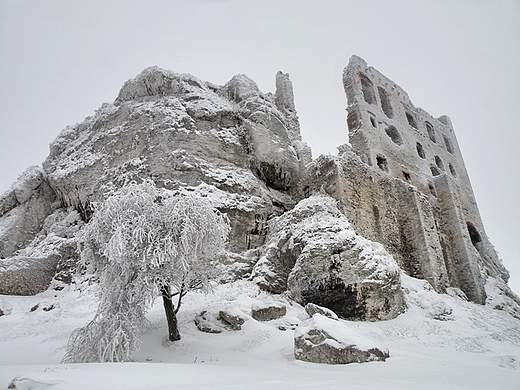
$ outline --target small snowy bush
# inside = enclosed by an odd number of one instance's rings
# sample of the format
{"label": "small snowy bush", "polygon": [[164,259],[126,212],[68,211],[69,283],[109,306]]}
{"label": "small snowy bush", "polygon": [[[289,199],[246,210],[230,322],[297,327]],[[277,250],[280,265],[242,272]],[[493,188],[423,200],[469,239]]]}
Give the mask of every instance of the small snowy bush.
{"label": "small snowy bush", "polygon": [[[173,341],[179,339],[176,314],[180,307],[181,299],[189,289],[207,289],[212,275],[211,261],[222,251],[230,228],[227,218],[206,201],[191,197],[176,197],[164,190],[158,190],[151,181],[123,187],[119,192],[109,198],[98,208],[83,232],[81,248],[82,263],[99,278],[99,304],[95,317],[88,325],[73,332],[63,362],[127,361],[139,346],[139,335],[145,321],[145,315],[160,290],[164,301],[169,330],[169,338]],[[176,308],[172,302],[173,296],[178,296]]]}

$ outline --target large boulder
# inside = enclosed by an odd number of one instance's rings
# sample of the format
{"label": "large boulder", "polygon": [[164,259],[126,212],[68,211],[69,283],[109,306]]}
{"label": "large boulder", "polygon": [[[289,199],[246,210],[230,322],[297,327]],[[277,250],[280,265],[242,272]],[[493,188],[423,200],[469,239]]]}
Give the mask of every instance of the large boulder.
{"label": "large boulder", "polygon": [[369,241],[356,234],[347,220],[337,207],[335,200],[325,195],[317,195],[303,200],[292,210],[270,221],[265,252],[254,268],[252,278],[265,290],[276,293],[288,290],[292,298],[303,305],[310,302],[330,309],[342,318],[361,320],[385,320],[394,318],[405,309],[400,280],[400,271],[394,260],[380,244]]}
{"label": "large boulder", "polygon": [[235,307],[230,307],[232,308],[228,308],[220,310],[218,318],[219,319],[226,324],[233,330],[240,330],[242,326],[245,322],[247,318],[241,310]]}
{"label": "large boulder", "polygon": [[33,295],[46,289],[54,276],[59,262],[62,257],[60,253],[61,243],[53,242],[52,247],[39,245],[43,239],[41,232],[46,230],[46,221],[60,206],[57,196],[49,185],[45,174],[40,167],[32,166],[23,173],[7,192],[0,197],[0,294],[19,295]]}
{"label": "large boulder", "polygon": [[316,314],[320,314],[326,317],[330,318],[334,320],[339,320],[338,316],[331,310],[309,302],[305,306],[305,310],[307,314],[311,317],[312,317]]}
{"label": "large boulder", "polygon": [[0,294],[13,295],[33,295],[45,290],[54,278],[58,281],[70,284],[79,256],[77,249],[77,235],[84,223],[75,209],[60,209],[56,210],[44,220],[38,233],[26,247],[17,251],[16,255],[0,260]]}
{"label": "large boulder", "polygon": [[0,261],[0,294],[9,295],[33,295],[45,290],[48,286],[56,272],[56,268],[58,264],[59,259],[56,255],[51,255],[37,258],[17,256]]}
{"label": "large boulder", "polygon": [[258,321],[268,321],[272,320],[277,319],[286,315],[287,311],[286,305],[280,302],[257,302],[252,305],[251,310],[251,314],[254,319]]}
{"label": "large boulder", "polygon": [[0,261],[11,256],[18,250],[24,247],[31,242],[40,230],[42,225],[45,220],[59,205],[56,195],[48,184],[42,168],[33,165],[24,172],[7,192],[0,196]]}
{"label": "large boulder", "polygon": [[388,350],[384,348],[377,347],[375,342],[356,332],[353,328],[346,325],[346,324],[319,314],[315,314],[312,318],[299,325],[295,332],[294,339],[294,354],[296,359],[314,363],[337,364],[359,363],[375,361],[384,361],[390,356]]}

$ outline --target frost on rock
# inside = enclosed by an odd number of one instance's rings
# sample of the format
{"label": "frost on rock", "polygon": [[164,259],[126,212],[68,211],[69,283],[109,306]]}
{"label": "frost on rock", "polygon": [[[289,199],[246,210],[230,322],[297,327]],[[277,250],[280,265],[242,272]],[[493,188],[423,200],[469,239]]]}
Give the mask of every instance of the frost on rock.
{"label": "frost on rock", "polygon": [[50,184],[64,205],[75,207],[86,221],[91,217],[94,203],[100,202],[126,184],[151,179],[161,187],[180,192],[193,191],[201,193],[205,192],[219,203],[219,207],[230,216],[233,229],[231,235],[230,250],[237,253],[262,245],[265,234],[258,234],[257,227],[271,215],[278,215],[294,203],[289,193],[295,191],[302,162],[288,135],[289,119],[294,126],[294,117],[278,109],[271,95],[262,93],[254,82],[243,75],[236,76],[224,86],[217,86],[187,74],[179,74],[152,66],[125,83],[114,103],[105,103],[91,116],[81,123],[65,129],[51,145],[51,152],[43,165]]}
{"label": "frost on rock", "polygon": [[381,245],[365,239],[354,232],[349,223],[336,207],[336,201],[327,196],[317,195],[303,200],[292,210],[271,221],[264,254],[253,270],[252,278],[265,290],[278,293],[287,289],[294,300],[304,305],[310,302],[331,309],[342,318],[364,320],[384,320],[394,318],[405,309],[400,280],[400,271],[394,260]]}
{"label": "frost on rock", "polygon": [[334,320],[339,320],[338,316],[331,310],[317,305],[309,302],[305,306],[305,310],[307,314],[311,317],[313,317],[315,313],[316,314],[320,314],[326,317],[330,318]]}
{"label": "frost on rock", "polygon": [[280,302],[255,302],[251,308],[251,314],[254,319],[260,321],[268,321],[276,319],[282,317],[287,313],[287,309],[286,305]]}
{"label": "frost on rock", "polygon": [[486,304],[495,309],[509,313],[512,316],[520,320],[520,297],[511,290],[511,289],[501,278],[488,276],[485,287],[487,296]]}
{"label": "frost on rock", "polygon": [[58,283],[71,283],[78,256],[76,236],[84,224],[76,210],[57,209],[45,219],[39,232],[32,241],[24,248],[16,252],[13,256],[0,260],[0,294],[25,295],[33,295],[43,291],[47,288],[53,279]]}
{"label": "frost on rock", "polygon": [[375,342],[360,334],[352,327],[343,322],[338,321],[324,316],[320,314],[314,314],[312,318],[299,325],[295,332],[294,339],[294,354],[296,359],[304,361],[316,363],[337,364],[359,363],[375,361],[385,361],[390,355],[386,348],[377,347]]}

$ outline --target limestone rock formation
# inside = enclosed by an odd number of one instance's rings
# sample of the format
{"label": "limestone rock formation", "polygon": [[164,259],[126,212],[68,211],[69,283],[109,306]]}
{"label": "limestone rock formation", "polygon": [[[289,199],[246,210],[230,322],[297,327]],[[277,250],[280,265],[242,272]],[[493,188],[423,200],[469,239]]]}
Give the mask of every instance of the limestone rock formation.
{"label": "limestone rock formation", "polygon": [[[251,264],[249,250],[261,246],[264,242],[266,221],[270,216],[280,214],[295,204],[291,194],[296,193],[302,167],[310,160],[308,149],[301,141],[290,81],[285,74],[276,96],[263,94],[252,80],[243,75],[236,76],[224,86],[217,86],[194,77],[152,67],[125,83],[114,104],[104,104],[95,114],[79,124],[66,128],[50,146],[50,153],[42,168],[31,167],[10,190],[0,198],[0,273],[16,269],[22,273],[4,278],[2,293],[35,293],[45,289],[57,268],[64,279],[68,260],[76,255],[72,246],[53,243],[51,249],[42,247],[60,235],[43,230],[44,221],[55,211],[61,215],[71,208],[77,211],[83,221],[88,221],[92,213],[92,203],[101,201],[114,190],[129,182],[152,178],[159,186],[208,198],[230,218],[232,226],[229,248],[229,266],[238,274],[248,274]],[[34,284],[35,288],[15,288],[19,280],[31,280],[37,272],[43,280]],[[36,246],[42,250],[30,266],[30,258],[16,251],[36,252]]]}
{"label": "limestone rock formation", "polygon": [[59,206],[54,192],[47,184],[43,170],[36,165],[27,169],[7,192],[0,197],[0,258],[4,259],[11,256],[18,250],[24,247],[31,242],[40,230],[45,218],[49,215]]}
{"label": "limestone rock formation", "polygon": [[294,337],[294,354],[296,359],[309,362],[331,364],[339,364],[360,363],[374,361],[384,361],[390,356],[388,350],[376,347],[376,343],[359,334],[352,328],[343,323],[316,313],[312,318],[303,323],[296,329]]}
{"label": "limestone rock formation", "polygon": [[[80,226],[73,216],[67,220],[68,214],[60,212],[60,204],[54,192],[47,183],[45,175],[41,168],[31,166],[0,199],[0,294],[33,295],[46,289],[55,275],[61,271],[61,277],[65,279],[68,259],[76,257],[75,244],[71,241],[73,236]],[[70,213],[78,215],[73,209]],[[71,223],[77,227],[70,228]]]}
{"label": "limestone rock formation", "polygon": [[126,82],[114,104],[104,104],[94,115],[78,125],[65,129],[51,145],[51,153],[43,165],[50,183],[65,206],[74,206],[88,221],[92,202],[102,201],[106,193],[133,180],[152,179],[161,186],[182,192],[188,191],[211,199],[220,209],[228,214],[232,222],[231,251],[239,253],[262,244],[265,232],[263,226],[270,215],[279,214],[292,206],[293,201],[289,195],[300,176],[300,159],[288,135],[288,123],[294,124],[294,117],[289,118],[277,108],[273,98],[260,92],[255,82],[243,75],[236,76],[223,87],[204,82],[190,75],[179,74],[154,67],[146,69],[134,79]]}
{"label": "limestone rock formation", "polygon": [[336,206],[336,200],[324,195],[317,195],[303,200],[293,209],[270,221],[265,252],[254,268],[252,278],[265,290],[273,292],[289,291],[293,299],[304,305],[310,302],[331,309],[342,318],[362,320],[382,320],[394,318],[404,310],[404,301],[401,290],[399,269],[393,259],[380,244],[371,242],[356,234],[349,223]]}
{"label": "limestone rock formation", "polygon": [[216,314],[207,311],[203,311],[195,316],[194,322],[196,326],[201,332],[210,333],[222,333],[225,329],[223,324],[219,320]]}
{"label": "limestone rock formation", "polygon": [[46,218],[42,224],[40,231],[26,247],[17,251],[14,255],[0,261],[0,294],[27,295],[33,295],[45,290],[54,278],[58,282],[71,283],[72,275],[76,270],[76,265],[78,257],[76,235],[84,224],[76,210],[59,208]]}

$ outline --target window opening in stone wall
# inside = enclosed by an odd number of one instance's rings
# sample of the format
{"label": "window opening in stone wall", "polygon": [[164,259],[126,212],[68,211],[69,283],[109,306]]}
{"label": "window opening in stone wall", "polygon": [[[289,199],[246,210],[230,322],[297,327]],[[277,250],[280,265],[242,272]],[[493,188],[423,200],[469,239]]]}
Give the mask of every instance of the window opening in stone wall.
{"label": "window opening in stone wall", "polygon": [[376,162],[378,167],[382,170],[386,172],[388,172],[388,165],[386,157],[382,155],[377,155],[376,158]]}
{"label": "window opening in stone wall", "polygon": [[377,124],[375,118],[371,116],[370,117],[370,121],[373,127],[376,128],[377,128]]}
{"label": "window opening in stone wall", "polygon": [[403,144],[403,140],[400,134],[396,128],[395,126],[391,125],[385,129],[386,134],[390,137],[393,142],[398,145],[402,145]]}
{"label": "window opening in stone wall", "polygon": [[423,159],[427,158],[425,156],[425,154],[424,149],[421,143],[417,142],[416,146],[418,155]]}
{"label": "window opening in stone wall", "polygon": [[393,111],[388,94],[382,87],[378,87],[378,90],[381,102],[381,106],[383,111],[388,118],[392,118],[393,116]]}
{"label": "window opening in stone wall", "polygon": [[407,181],[410,181],[411,177],[409,173],[405,171],[402,171],[404,179]]}
{"label": "window opening in stone wall", "polygon": [[444,166],[442,161],[440,157],[439,156],[435,156],[435,163],[439,169],[444,170]]}
{"label": "window opening in stone wall", "polygon": [[480,245],[478,244],[483,241],[481,236],[477,229],[476,228],[471,222],[467,222],[467,227],[470,237],[472,243],[474,247],[478,250],[479,250]]}
{"label": "window opening in stone wall", "polygon": [[435,131],[433,127],[429,122],[425,122],[426,127],[427,131],[429,137],[432,142],[436,143],[435,132]]}
{"label": "window opening in stone wall", "polygon": [[447,136],[443,134],[444,141],[446,148],[449,153],[453,154],[454,152],[453,146],[450,140]]}
{"label": "window opening in stone wall", "polygon": [[437,195],[434,185],[431,183],[428,184],[428,186],[430,191],[431,192],[429,193],[435,197],[437,196]]}
{"label": "window opening in stone wall", "polygon": [[372,82],[368,77],[363,74],[360,73],[359,77],[361,82],[363,96],[365,101],[369,104],[375,104],[376,102],[375,95]]}
{"label": "window opening in stone wall", "polygon": [[417,126],[416,121],[414,117],[411,113],[407,112],[406,113],[406,117],[409,124],[411,126],[416,129],[417,129]]}
{"label": "window opening in stone wall", "polygon": [[430,166],[430,169],[433,176],[437,176],[441,174],[440,173],[439,169],[435,166]]}
{"label": "window opening in stone wall", "polygon": [[451,173],[454,177],[457,177],[457,174],[455,169],[451,163],[449,163],[449,169]]}

